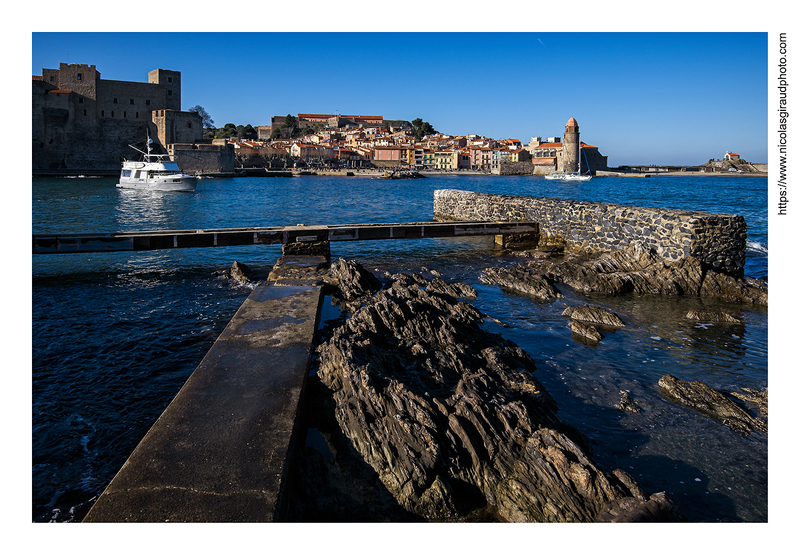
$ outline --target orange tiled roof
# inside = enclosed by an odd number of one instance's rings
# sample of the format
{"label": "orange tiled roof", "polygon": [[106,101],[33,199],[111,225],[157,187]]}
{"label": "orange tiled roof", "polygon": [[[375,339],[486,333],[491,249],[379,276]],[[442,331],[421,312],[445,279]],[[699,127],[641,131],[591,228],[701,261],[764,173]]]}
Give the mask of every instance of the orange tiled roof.
{"label": "orange tiled roof", "polygon": [[[563,145],[562,141],[557,143],[542,143],[536,147],[534,148],[543,148],[547,147],[549,148],[560,147],[564,146]],[[581,143],[581,148],[590,148],[597,149],[598,147],[596,146],[588,145],[584,143]]]}

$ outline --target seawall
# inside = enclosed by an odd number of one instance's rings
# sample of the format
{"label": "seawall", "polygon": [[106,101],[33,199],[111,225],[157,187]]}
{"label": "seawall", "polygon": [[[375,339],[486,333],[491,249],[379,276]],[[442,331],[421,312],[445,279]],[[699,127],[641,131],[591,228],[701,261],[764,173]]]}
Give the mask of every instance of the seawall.
{"label": "seawall", "polygon": [[657,208],[636,207],[616,204],[548,198],[489,194],[447,189],[434,191],[434,217],[441,220],[482,221],[533,221],[539,223],[540,243],[561,245],[568,249],[596,253],[622,249],[634,242],[640,243],[668,261],[675,261],[692,256],[698,258],[704,266],[738,277],[744,276],[747,230],[743,216]]}

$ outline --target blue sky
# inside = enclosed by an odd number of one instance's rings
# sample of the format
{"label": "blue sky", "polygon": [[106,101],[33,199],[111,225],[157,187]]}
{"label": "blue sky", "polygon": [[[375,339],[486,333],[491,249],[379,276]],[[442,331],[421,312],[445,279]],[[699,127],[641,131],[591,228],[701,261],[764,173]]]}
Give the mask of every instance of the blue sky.
{"label": "blue sky", "polygon": [[32,74],[41,75],[42,68],[57,68],[60,62],[94,64],[105,80],[146,81],[149,70],[160,68],[182,71],[182,109],[201,104],[219,127],[226,123],[266,125],[274,114],[323,113],[381,115],[389,119],[426,119],[439,131],[452,134],[476,133],[497,138],[517,138],[527,143],[532,136],[561,136],[567,120],[574,116],[580,124],[582,141],[598,146],[612,166],[624,164],[700,164],[732,150],[751,162],[767,162],[767,34],[750,32],[560,33],[521,32],[307,33],[32,33]]}

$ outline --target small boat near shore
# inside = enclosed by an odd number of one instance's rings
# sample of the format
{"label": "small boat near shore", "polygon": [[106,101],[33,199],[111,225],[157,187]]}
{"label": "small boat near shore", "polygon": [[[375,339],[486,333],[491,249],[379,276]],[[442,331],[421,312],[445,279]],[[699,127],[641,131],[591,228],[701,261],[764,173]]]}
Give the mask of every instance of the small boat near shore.
{"label": "small boat near shore", "polygon": [[199,178],[181,172],[176,162],[170,160],[167,154],[152,154],[151,147],[152,140],[148,136],[146,153],[132,145],[130,147],[142,154],[142,161],[123,161],[118,188],[159,191],[194,192]]}
{"label": "small boat near shore", "polygon": [[553,172],[553,173],[545,175],[545,179],[551,180],[574,181],[587,181],[591,179],[591,175],[585,174],[582,175],[575,173]]}
{"label": "small boat near shore", "polygon": [[[591,170],[586,174],[582,174],[581,162],[580,153],[578,159],[578,172],[568,172],[560,171],[545,175],[545,179],[551,180],[574,181],[587,181],[592,179]],[[580,147],[579,151],[583,151],[582,147]],[[587,160],[587,169],[588,167],[588,158]],[[585,157],[585,152],[583,152],[583,153]]]}

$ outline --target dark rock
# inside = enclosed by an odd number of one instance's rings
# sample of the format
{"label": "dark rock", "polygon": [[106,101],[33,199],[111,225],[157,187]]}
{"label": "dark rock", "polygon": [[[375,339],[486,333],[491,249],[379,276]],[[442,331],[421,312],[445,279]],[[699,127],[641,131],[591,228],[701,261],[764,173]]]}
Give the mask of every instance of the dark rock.
{"label": "dark rock", "polygon": [[687,313],[686,318],[693,320],[707,322],[730,323],[742,324],[741,320],[721,310],[692,310]]}
{"label": "dark rock", "polygon": [[759,410],[759,414],[761,418],[768,418],[768,387],[761,391],[749,388],[741,388],[744,393],[734,392],[730,392],[730,395],[747,403],[756,406]]}
{"label": "dark rock", "polygon": [[549,301],[564,296],[553,286],[551,281],[519,265],[509,268],[487,268],[479,278],[482,283],[495,285],[545,301]]}
{"label": "dark rock", "polygon": [[237,261],[234,261],[230,269],[225,273],[225,277],[241,285],[245,285],[250,284],[253,280],[253,272],[250,267]]}
{"label": "dark rock", "polygon": [[738,302],[764,305],[768,305],[768,294],[766,282],[750,278],[746,279],[738,279],[725,274],[709,271],[706,275],[701,287],[700,295],[706,297],[714,297],[731,302]]}
{"label": "dark rock", "polygon": [[323,279],[325,283],[334,288],[334,301],[347,311],[352,311],[359,307],[366,299],[381,289],[382,285],[381,281],[359,263],[341,258],[331,264],[329,269]]}
{"label": "dark rock", "polygon": [[602,334],[593,325],[584,323],[576,320],[572,320],[567,324],[572,333],[581,337],[588,341],[590,344],[595,343],[599,343],[602,339]]}
{"label": "dark rock", "polygon": [[568,307],[562,312],[562,316],[566,316],[571,319],[591,324],[597,324],[613,328],[619,328],[625,325],[619,316],[606,309],[600,307],[588,306]]}
{"label": "dark rock", "polygon": [[767,282],[750,278],[741,279],[703,267],[699,260],[691,256],[674,262],[666,261],[637,242],[624,249],[598,255],[573,254],[560,261],[538,259],[529,263],[532,268],[513,267],[502,272],[497,268],[485,270],[484,276],[501,276],[484,282],[523,291],[528,287],[536,289],[542,278],[548,283],[563,283],[580,292],[619,295],[632,293],[637,294],[701,296],[725,301],[763,305],[768,303]]}
{"label": "dark rock", "polygon": [[[555,402],[534,377],[535,363],[516,345],[483,329],[480,311],[420,277],[401,275],[367,301],[319,348],[318,380],[326,387],[337,434],[349,447],[336,450],[337,463],[349,451],[374,473],[380,485],[405,512],[430,521],[465,521],[479,514],[501,520],[520,522],[590,522],[601,517],[606,520],[677,519],[665,509],[672,504],[663,496],[646,496],[635,483],[603,470],[589,459],[581,434],[559,420]],[[363,480],[372,475],[362,470]]]}
{"label": "dark rock", "polygon": [[680,380],[671,375],[667,374],[660,379],[658,383],[661,394],[668,399],[674,402],[696,410],[720,422],[740,434],[747,435],[754,429],[767,433],[767,422],[763,419],[754,417],[734,401],[700,381],[689,382]]}
{"label": "dark rock", "polygon": [[640,413],[641,410],[632,400],[629,393],[627,391],[621,390],[620,393],[620,399],[615,407],[620,410],[635,413]]}
{"label": "dark rock", "polygon": [[447,283],[440,278],[436,278],[427,285],[426,290],[430,293],[436,293],[449,296],[454,299],[473,300],[477,298],[477,293],[474,288],[466,284],[460,283]]}

